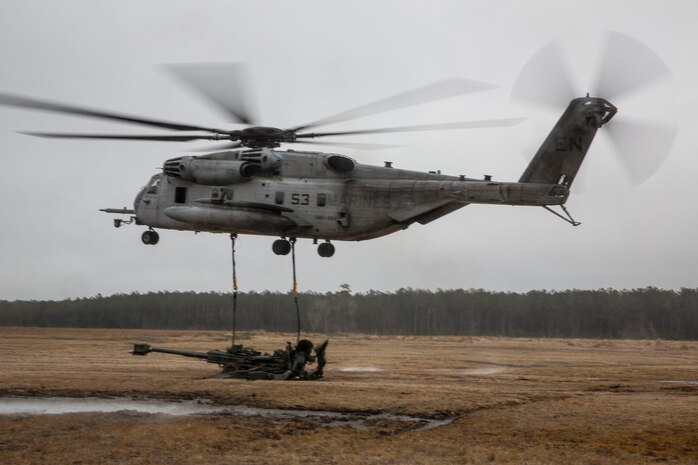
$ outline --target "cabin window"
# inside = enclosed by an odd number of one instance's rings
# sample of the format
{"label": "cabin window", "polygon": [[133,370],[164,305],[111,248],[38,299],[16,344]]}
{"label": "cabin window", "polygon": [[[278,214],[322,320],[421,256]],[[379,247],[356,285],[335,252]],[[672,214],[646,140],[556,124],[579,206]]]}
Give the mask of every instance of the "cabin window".
{"label": "cabin window", "polygon": [[317,195],[317,206],[319,206],[321,207],[326,205],[326,201],[327,197],[325,193],[320,193],[318,194]]}
{"label": "cabin window", "polygon": [[283,191],[277,191],[275,195],[275,203],[278,205],[282,205],[284,202],[284,198],[285,196]]}
{"label": "cabin window", "polygon": [[186,194],[187,188],[185,187],[176,187],[175,190],[175,200],[174,198],[175,203],[181,204],[186,203]]}
{"label": "cabin window", "polygon": [[233,190],[226,190],[224,196],[224,203],[232,203],[233,201]]}
{"label": "cabin window", "polygon": [[154,176],[151,180],[148,187],[147,192],[149,194],[157,194],[160,180],[160,176],[158,175],[159,176]]}
{"label": "cabin window", "polygon": [[219,187],[212,187],[210,190],[211,194],[210,198],[213,203],[219,203],[223,201],[224,189]]}

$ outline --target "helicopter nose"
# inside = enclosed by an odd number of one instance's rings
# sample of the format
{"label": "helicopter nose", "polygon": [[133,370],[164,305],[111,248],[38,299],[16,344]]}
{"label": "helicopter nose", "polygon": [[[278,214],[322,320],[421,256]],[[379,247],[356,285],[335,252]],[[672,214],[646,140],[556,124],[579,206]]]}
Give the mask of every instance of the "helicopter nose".
{"label": "helicopter nose", "polygon": [[147,185],[140,190],[134,199],[133,209],[135,218],[136,224],[141,224],[141,220],[143,216],[144,202],[143,200],[148,187]]}

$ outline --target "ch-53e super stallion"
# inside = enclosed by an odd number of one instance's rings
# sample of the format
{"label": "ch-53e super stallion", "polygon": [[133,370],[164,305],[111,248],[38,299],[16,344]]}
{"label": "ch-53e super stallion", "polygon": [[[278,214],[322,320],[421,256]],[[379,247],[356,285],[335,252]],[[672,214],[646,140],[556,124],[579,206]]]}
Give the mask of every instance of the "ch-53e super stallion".
{"label": "ch-53e super stallion", "polygon": [[[316,127],[489,88],[485,83],[455,79],[411,91],[308,124],[285,129],[253,125],[242,99],[246,94],[234,77],[240,68],[230,65],[174,66],[176,74],[225,110],[232,118],[248,127],[231,130],[154,120],[11,95],[0,95],[0,104],[143,125],[177,131],[173,134],[139,135],[29,132],[40,137],[172,141],[214,140],[226,143],[201,156],[179,156],[165,161],[162,172],[153,175],[136,197],[133,208],[103,209],[109,213],[127,215],[127,219],[114,219],[114,226],[131,223],[148,227],[141,237],[145,245],[159,242],[158,229],[166,229],[275,236],[272,248],[277,255],[289,254],[294,239],[305,238],[319,242],[318,255],[328,258],[334,254],[333,241],[357,241],[377,238],[406,228],[414,223],[426,224],[470,204],[487,204],[543,207],[577,226],[565,207],[573,181],[598,130],[612,119],[618,110],[601,93],[604,82],[600,83],[598,94],[568,99],[568,106],[517,182],[494,181],[488,175],[481,179],[393,168],[388,161],[384,166],[365,165],[339,153],[281,150],[280,145],[311,142],[322,137],[458,128],[504,126],[519,123],[520,118],[360,130],[311,132]],[[630,38],[615,33],[602,66],[611,68],[628,53],[625,47],[646,64],[632,72],[628,89],[612,89],[611,93],[638,88],[668,75],[668,69],[653,52]],[[545,78],[560,80],[559,66],[538,54],[531,64],[546,63],[536,78],[524,77],[541,88],[537,95],[522,95],[534,100],[547,91]],[[634,131],[637,136],[652,129],[647,125]],[[541,51],[544,56],[555,52],[549,46]],[[519,85],[525,94],[530,82]]]}

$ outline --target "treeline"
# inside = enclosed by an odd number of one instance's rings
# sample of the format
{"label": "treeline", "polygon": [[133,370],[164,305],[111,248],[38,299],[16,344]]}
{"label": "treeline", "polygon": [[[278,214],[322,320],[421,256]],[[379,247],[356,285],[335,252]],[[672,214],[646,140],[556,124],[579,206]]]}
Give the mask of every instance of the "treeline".
{"label": "treeline", "polygon": [[[486,335],[528,337],[698,339],[698,289],[665,290],[650,288],[630,290],[600,290],[532,291],[527,293],[491,292],[480,290],[440,290],[436,291],[404,289],[393,292],[350,293],[347,289],[337,292],[299,294],[303,331],[324,333],[351,332],[397,335]],[[135,293],[58,301],[0,301],[0,325],[6,326],[195,329],[231,329],[232,295],[224,293],[160,292],[144,294]],[[293,332],[296,328],[296,315],[292,295],[284,293],[251,292],[238,295],[237,328],[242,331],[255,330]]]}

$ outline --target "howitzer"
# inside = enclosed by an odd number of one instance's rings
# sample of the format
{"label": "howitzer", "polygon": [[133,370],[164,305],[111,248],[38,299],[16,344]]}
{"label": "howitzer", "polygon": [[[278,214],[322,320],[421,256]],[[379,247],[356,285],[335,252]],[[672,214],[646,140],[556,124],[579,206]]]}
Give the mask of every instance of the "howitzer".
{"label": "howitzer", "polygon": [[[222,369],[223,376],[234,378],[280,380],[296,379],[309,380],[318,379],[323,376],[323,369],[326,364],[325,352],[329,341],[325,340],[321,345],[313,346],[311,341],[305,339],[298,342],[295,348],[288,342],[285,349],[277,349],[271,355],[240,345],[233,345],[225,350],[214,349],[207,352],[187,351],[153,347],[148,344],[134,344],[132,354],[142,356],[152,352],[157,352],[195,358],[219,365]],[[305,371],[305,366],[317,362],[316,367],[309,371]]]}

